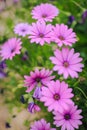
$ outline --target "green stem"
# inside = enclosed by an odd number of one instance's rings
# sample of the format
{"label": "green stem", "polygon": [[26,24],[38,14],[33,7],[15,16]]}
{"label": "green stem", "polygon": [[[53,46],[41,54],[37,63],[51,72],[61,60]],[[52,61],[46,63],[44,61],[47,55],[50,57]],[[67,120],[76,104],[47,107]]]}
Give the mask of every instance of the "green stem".
{"label": "green stem", "polygon": [[75,83],[73,86],[76,86],[79,82],[79,80],[76,82]]}
{"label": "green stem", "polygon": [[64,11],[60,9],[60,12],[67,16],[71,15],[71,13],[69,12]]}
{"label": "green stem", "polygon": [[74,0],[70,0],[83,11],[87,10],[85,9],[79,4],[75,1]]}
{"label": "green stem", "polygon": [[84,96],[87,100],[87,97],[83,90],[78,87],[76,87]]}

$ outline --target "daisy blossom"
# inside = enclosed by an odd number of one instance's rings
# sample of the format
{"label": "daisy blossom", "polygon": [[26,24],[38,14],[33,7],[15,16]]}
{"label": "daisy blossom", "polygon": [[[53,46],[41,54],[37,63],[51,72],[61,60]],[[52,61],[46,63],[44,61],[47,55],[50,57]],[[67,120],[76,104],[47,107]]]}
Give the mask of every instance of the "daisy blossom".
{"label": "daisy blossom", "polygon": [[40,86],[45,85],[50,81],[55,78],[55,76],[51,76],[52,72],[53,71],[47,70],[44,68],[41,70],[35,69],[35,70],[33,73],[31,70],[30,75],[30,76],[25,75],[24,78],[25,78],[24,82],[25,82],[24,86],[28,87],[27,88],[26,92],[29,92],[33,90],[35,86],[36,87],[37,87],[39,83],[40,84],[42,85]]}
{"label": "daisy blossom", "polygon": [[58,80],[54,81],[50,81],[47,85],[47,87],[42,87],[42,91],[41,93],[42,95],[40,101],[44,102],[44,105],[48,107],[48,111],[53,111],[51,110],[59,111],[63,111],[63,108],[67,109],[65,108],[69,107],[67,106],[73,103],[71,99],[74,95],[70,92],[72,92],[72,89],[70,88],[68,88],[68,83],[67,85],[64,81],[62,82],[61,82]]}
{"label": "daisy blossom", "polygon": [[31,43],[35,42],[37,44],[44,45],[45,42],[49,44],[51,41],[52,30],[52,26],[53,25],[49,24],[47,26],[45,22],[35,22],[37,23],[32,23],[32,26],[30,26],[30,30],[29,34],[30,34],[29,38],[31,39]]}
{"label": "daisy blossom", "polygon": [[75,32],[72,31],[74,30],[70,29],[72,28],[68,29],[68,26],[63,24],[55,24],[57,25],[53,27],[53,36],[52,37],[53,39],[58,45],[59,46],[61,47],[63,44],[66,45],[73,46],[71,45],[77,41]]}
{"label": "daisy blossom", "polygon": [[83,60],[81,59],[83,58],[79,57],[80,53],[74,53],[74,49],[64,48],[63,47],[61,51],[57,49],[54,51],[54,55],[56,55],[54,57],[50,57],[50,61],[51,60],[53,64],[55,64],[54,68],[53,69],[54,71],[58,71],[59,76],[60,75],[63,74],[63,75],[65,79],[68,78],[69,74],[72,78],[78,78],[78,72],[81,72],[83,67],[85,66],[81,63],[79,63]]}
{"label": "daisy blossom", "polygon": [[55,115],[54,118],[55,122],[54,120],[54,124],[58,127],[62,126],[61,129],[62,130],[74,130],[75,128],[78,129],[79,128],[79,124],[80,125],[83,123],[79,120],[82,119],[82,116],[79,114],[83,111],[79,109],[78,111],[77,106],[71,105],[70,105],[67,110],[63,110],[63,112],[62,113],[58,111],[54,111],[53,114]]}
{"label": "daisy blossom", "polygon": [[56,128],[52,128],[50,127],[50,123],[47,123],[44,119],[40,119],[42,120],[35,121],[33,125],[32,124],[30,130],[56,130]]}
{"label": "daisy blossom", "polygon": [[20,54],[20,49],[22,48],[21,44],[23,43],[19,40],[21,39],[14,38],[12,38],[10,39],[1,46],[0,54],[3,60],[8,59],[12,60],[12,59],[16,54]]}
{"label": "daisy blossom", "polygon": [[32,17],[35,19],[42,21],[48,21],[52,22],[52,19],[58,15],[59,11],[54,5],[46,3],[44,5],[42,2],[42,4],[35,7],[34,8],[32,11]]}
{"label": "daisy blossom", "polygon": [[22,36],[24,37],[29,34],[30,26],[28,23],[20,23],[16,25],[14,29],[15,34],[19,34],[17,35]]}

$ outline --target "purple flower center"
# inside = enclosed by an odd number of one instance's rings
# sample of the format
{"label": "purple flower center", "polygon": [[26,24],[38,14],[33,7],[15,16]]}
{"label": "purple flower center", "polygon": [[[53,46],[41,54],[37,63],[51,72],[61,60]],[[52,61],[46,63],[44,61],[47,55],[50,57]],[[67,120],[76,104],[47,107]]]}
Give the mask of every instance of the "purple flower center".
{"label": "purple flower center", "polygon": [[66,61],[64,61],[63,65],[65,68],[69,67],[69,63]]}
{"label": "purple flower center", "polygon": [[41,78],[40,77],[36,77],[35,80],[36,82],[40,82],[41,80]]}
{"label": "purple flower center", "polygon": [[65,38],[64,37],[60,35],[60,36],[57,37],[61,40],[65,40]]}
{"label": "purple flower center", "polygon": [[47,17],[47,14],[42,14],[42,17],[45,18]]}
{"label": "purple flower center", "polygon": [[64,115],[64,119],[67,120],[71,119],[71,115],[68,113]]}
{"label": "purple flower center", "polygon": [[43,33],[39,33],[39,37],[42,38],[44,37],[44,34]]}
{"label": "purple flower center", "polygon": [[12,48],[11,51],[12,54],[15,50],[15,48]]}
{"label": "purple flower center", "polygon": [[56,93],[56,95],[55,93],[53,97],[55,100],[59,100],[60,99],[60,95]]}
{"label": "purple flower center", "polygon": [[20,31],[24,32],[27,30],[23,29]]}

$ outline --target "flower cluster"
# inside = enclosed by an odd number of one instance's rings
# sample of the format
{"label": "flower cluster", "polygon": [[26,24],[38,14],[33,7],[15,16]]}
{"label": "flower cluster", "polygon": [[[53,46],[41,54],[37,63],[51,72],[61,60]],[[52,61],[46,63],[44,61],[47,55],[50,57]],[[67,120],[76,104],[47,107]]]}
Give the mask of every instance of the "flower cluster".
{"label": "flower cluster", "polygon": [[[82,119],[82,116],[80,115],[81,111],[77,109],[77,107],[73,101],[73,99],[72,99],[74,96],[72,88],[70,88],[68,84],[64,81],[63,80],[71,77],[72,78],[78,78],[79,74],[77,73],[82,72],[82,68],[85,66],[80,62],[82,62],[82,58],[80,57],[80,53],[75,53],[73,48],[71,48],[73,44],[75,44],[77,40],[76,35],[72,28],[68,28],[68,26],[63,24],[59,24],[53,25],[46,22],[52,22],[53,18],[57,16],[59,14],[59,10],[54,6],[50,4],[46,3],[36,6],[32,11],[32,17],[37,20],[36,22],[31,24],[31,25],[27,23],[21,23],[15,26],[14,28],[14,32],[20,36],[30,39],[30,43],[34,43],[39,44],[42,46],[46,43],[50,45],[52,41],[59,48],[54,51],[54,56],[49,57],[51,61],[54,65],[53,70],[42,68],[39,70],[37,67],[35,70],[30,72],[30,75],[24,75],[24,86],[27,88],[26,92],[30,94],[33,101],[29,101],[28,107],[28,111],[32,113],[36,112],[37,110],[38,112],[42,109],[36,103],[37,99],[40,102],[44,102],[44,106],[46,106],[49,112],[52,112],[54,116],[54,122],[53,122],[56,127],[60,127],[61,125],[61,130],[73,130],[77,127],[77,130],[82,123],[80,119]],[[20,54],[20,49],[22,48],[21,44],[22,44],[21,40],[16,38],[11,38],[1,47],[0,54],[3,60],[8,59],[12,60],[12,59],[16,54]],[[31,126],[30,130],[56,130],[56,128],[50,128],[50,123],[47,123],[44,119],[40,119],[42,120],[37,121],[32,125]],[[58,80],[58,79],[54,81],[55,76],[52,76],[53,71],[57,71],[59,76],[63,75],[62,80],[62,81]]]}

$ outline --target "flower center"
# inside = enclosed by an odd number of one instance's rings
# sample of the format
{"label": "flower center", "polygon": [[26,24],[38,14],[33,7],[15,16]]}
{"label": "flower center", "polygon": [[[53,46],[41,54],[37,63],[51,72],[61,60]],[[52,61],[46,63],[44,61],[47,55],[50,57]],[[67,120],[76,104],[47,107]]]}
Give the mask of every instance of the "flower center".
{"label": "flower center", "polygon": [[63,64],[63,65],[66,69],[69,65],[69,64],[66,60]]}
{"label": "flower center", "polygon": [[41,80],[40,76],[39,78],[38,76],[35,80],[36,82],[40,82]]}
{"label": "flower center", "polygon": [[12,53],[16,50],[15,49],[16,48],[11,49],[11,53]]}
{"label": "flower center", "polygon": [[71,115],[69,114],[65,114],[64,117],[65,120],[67,120],[71,119]]}
{"label": "flower center", "polygon": [[42,34],[41,32],[39,35],[40,38],[43,38],[44,36],[43,32]]}
{"label": "flower center", "polygon": [[42,17],[45,18],[48,16],[45,14],[43,14]]}
{"label": "flower center", "polygon": [[60,36],[57,37],[61,40],[65,40],[65,38],[64,37],[60,35]]}
{"label": "flower center", "polygon": [[59,100],[60,99],[60,95],[56,93],[56,95],[55,93],[53,97],[55,100]]}
{"label": "flower center", "polygon": [[20,30],[23,32],[25,32],[25,29]]}

